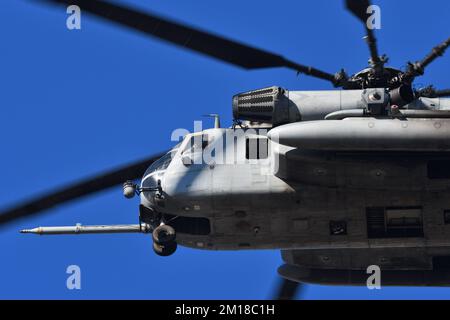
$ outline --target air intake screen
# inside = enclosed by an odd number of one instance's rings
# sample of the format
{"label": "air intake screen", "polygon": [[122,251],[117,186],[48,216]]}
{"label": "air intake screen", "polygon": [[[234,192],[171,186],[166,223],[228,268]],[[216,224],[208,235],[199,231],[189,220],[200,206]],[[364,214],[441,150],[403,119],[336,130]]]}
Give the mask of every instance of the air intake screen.
{"label": "air intake screen", "polygon": [[274,86],[269,88],[260,89],[239,94],[233,97],[233,115],[235,119],[246,120],[258,122],[265,122],[274,124],[278,124],[284,121],[288,118],[288,100],[285,94],[285,90],[279,87]]}

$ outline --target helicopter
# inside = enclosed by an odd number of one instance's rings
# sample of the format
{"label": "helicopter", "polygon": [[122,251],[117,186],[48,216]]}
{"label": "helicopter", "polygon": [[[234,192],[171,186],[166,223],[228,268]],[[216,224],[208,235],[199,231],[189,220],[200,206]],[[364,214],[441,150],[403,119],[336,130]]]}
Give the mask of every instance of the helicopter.
{"label": "helicopter", "polygon": [[[281,249],[285,264],[279,268],[280,275],[292,282],[347,285],[366,285],[366,266],[379,265],[383,271],[383,285],[447,285],[449,281],[450,255],[446,224],[450,224],[450,207],[446,194],[450,184],[450,147],[449,142],[450,90],[437,90],[433,86],[414,91],[412,84],[415,78],[423,74],[427,66],[442,54],[450,44],[450,38],[438,45],[422,60],[408,64],[406,71],[386,66],[387,57],[378,55],[375,36],[367,24],[369,1],[346,0],[347,8],[364,24],[371,56],[368,67],[350,77],[343,70],[332,74],[288,60],[281,56],[254,48],[146,13],[105,1],[76,1],[51,0],[43,2],[78,5],[82,10],[161,39],[247,69],[283,67],[327,81],[340,90],[312,91],[292,91],[276,86],[236,94],[232,100],[234,123],[230,128],[222,128],[216,114],[214,128],[186,135],[180,143],[167,152],[150,157],[142,161],[76,184],[0,213],[0,224],[36,214],[57,205],[122,183],[125,198],[140,197],[139,223],[134,225],[46,227],[21,230],[25,233],[53,234],[111,233],[131,232],[152,234],[154,253],[164,256],[173,255],[178,245],[207,250]],[[297,286],[286,281],[285,290],[291,290]],[[140,185],[133,181],[140,178]]]}

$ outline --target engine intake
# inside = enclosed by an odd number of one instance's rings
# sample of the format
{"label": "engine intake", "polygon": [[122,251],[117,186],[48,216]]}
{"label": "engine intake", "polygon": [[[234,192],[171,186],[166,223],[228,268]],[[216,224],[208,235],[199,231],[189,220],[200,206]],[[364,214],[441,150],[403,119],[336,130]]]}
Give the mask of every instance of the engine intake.
{"label": "engine intake", "polygon": [[289,101],[286,90],[280,87],[275,86],[241,93],[233,96],[233,115],[235,119],[247,120],[252,121],[270,123],[274,125],[277,125],[290,122],[289,115]]}

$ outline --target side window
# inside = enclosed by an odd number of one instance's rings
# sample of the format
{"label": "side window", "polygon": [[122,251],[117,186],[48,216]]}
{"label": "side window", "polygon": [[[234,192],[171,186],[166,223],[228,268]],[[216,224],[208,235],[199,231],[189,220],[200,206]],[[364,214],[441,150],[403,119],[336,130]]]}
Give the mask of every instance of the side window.
{"label": "side window", "polygon": [[268,139],[266,138],[247,138],[246,141],[246,159],[267,159],[268,157]]}

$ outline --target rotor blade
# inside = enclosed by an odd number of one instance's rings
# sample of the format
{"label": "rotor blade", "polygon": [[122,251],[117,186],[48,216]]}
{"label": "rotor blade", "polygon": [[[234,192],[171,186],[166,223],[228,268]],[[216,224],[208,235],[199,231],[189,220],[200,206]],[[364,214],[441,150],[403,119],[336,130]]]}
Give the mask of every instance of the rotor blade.
{"label": "rotor blade", "polygon": [[443,55],[445,51],[450,45],[450,37],[444,41],[440,44],[432,49],[432,50],[424,59],[419,62],[422,69],[429,65],[432,62],[438,57]]}
{"label": "rotor blade", "polygon": [[368,18],[367,9],[370,5],[370,1],[368,0],[346,0],[346,5],[347,9],[365,24]]}
{"label": "rotor blade", "polygon": [[116,169],[105,173],[82,180],[67,187],[59,188],[56,192],[49,193],[33,199],[27,202],[0,212],[0,225],[22,218],[38,214],[57,205],[83,197],[93,193],[107,189],[116,185],[121,184],[128,180],[136,179],[142,176],[147,168],[155,161],[161,157],[164,153],[162,153]]}
{"label": "rotor blade", "polygon": [[87,12],[119,24],[155,37],[179,46],[184,47],[203,54],[229,63],[247,69],[253,69],[277,67],[286,67],[302,73],[326,80],[330,81],[337,86],[342,82],[336,79],[335,75],[327,73],[312,67],[301,65],[286,59],[279,55],[249,46],[178,23],[171,21],[153,14],[140,12],[135,9],[121,5],[111,3],[106,1],[94,0],[38,0],[45,2],[69,5],[78,5],[82,12]]}
{"label": "rotor blade", "polygon": [[437,90],[435,93],[434,97],[450,97],[450,89],[445,89],[441,90]]}
{"label": "rotor blade", "polygon": [[355,15],[364,25],[366,32],[367,36],[366,40],[369,47],[371,58],[372,64],[376,66],[382,66],[382,62],[379,56],[377,46],[377,41],[373,32],[373,30],[368,27],[367,22],[370,16],[367,12],[368,8],[371,4],[369,0],[346,0],[346,5],[347,9]]}
{"label": "rotor blade", "polygon": [[416,77],[424,74],[426,67],[437,58],[445,53],[446,49],[450,46],[450,37],[432,49],[432,51],[423,59],[414,63],[409,63],[408,69],[405,73],[403,77],[404,81],[411,83],[414,79]]}
{"label": "rotor blade", "polygon": [[277,300],[293,300],[298,294],[302,288],[303,286],[301,283],[282,278],[281,282],[279,285],[275,298]]}
{"label": "rotor blade", "polygon": [[430,86],[417,91],[416,96],[419,97],[435,98],[444,97],[450,97],[450,89],[437,90],[432,86]]}

